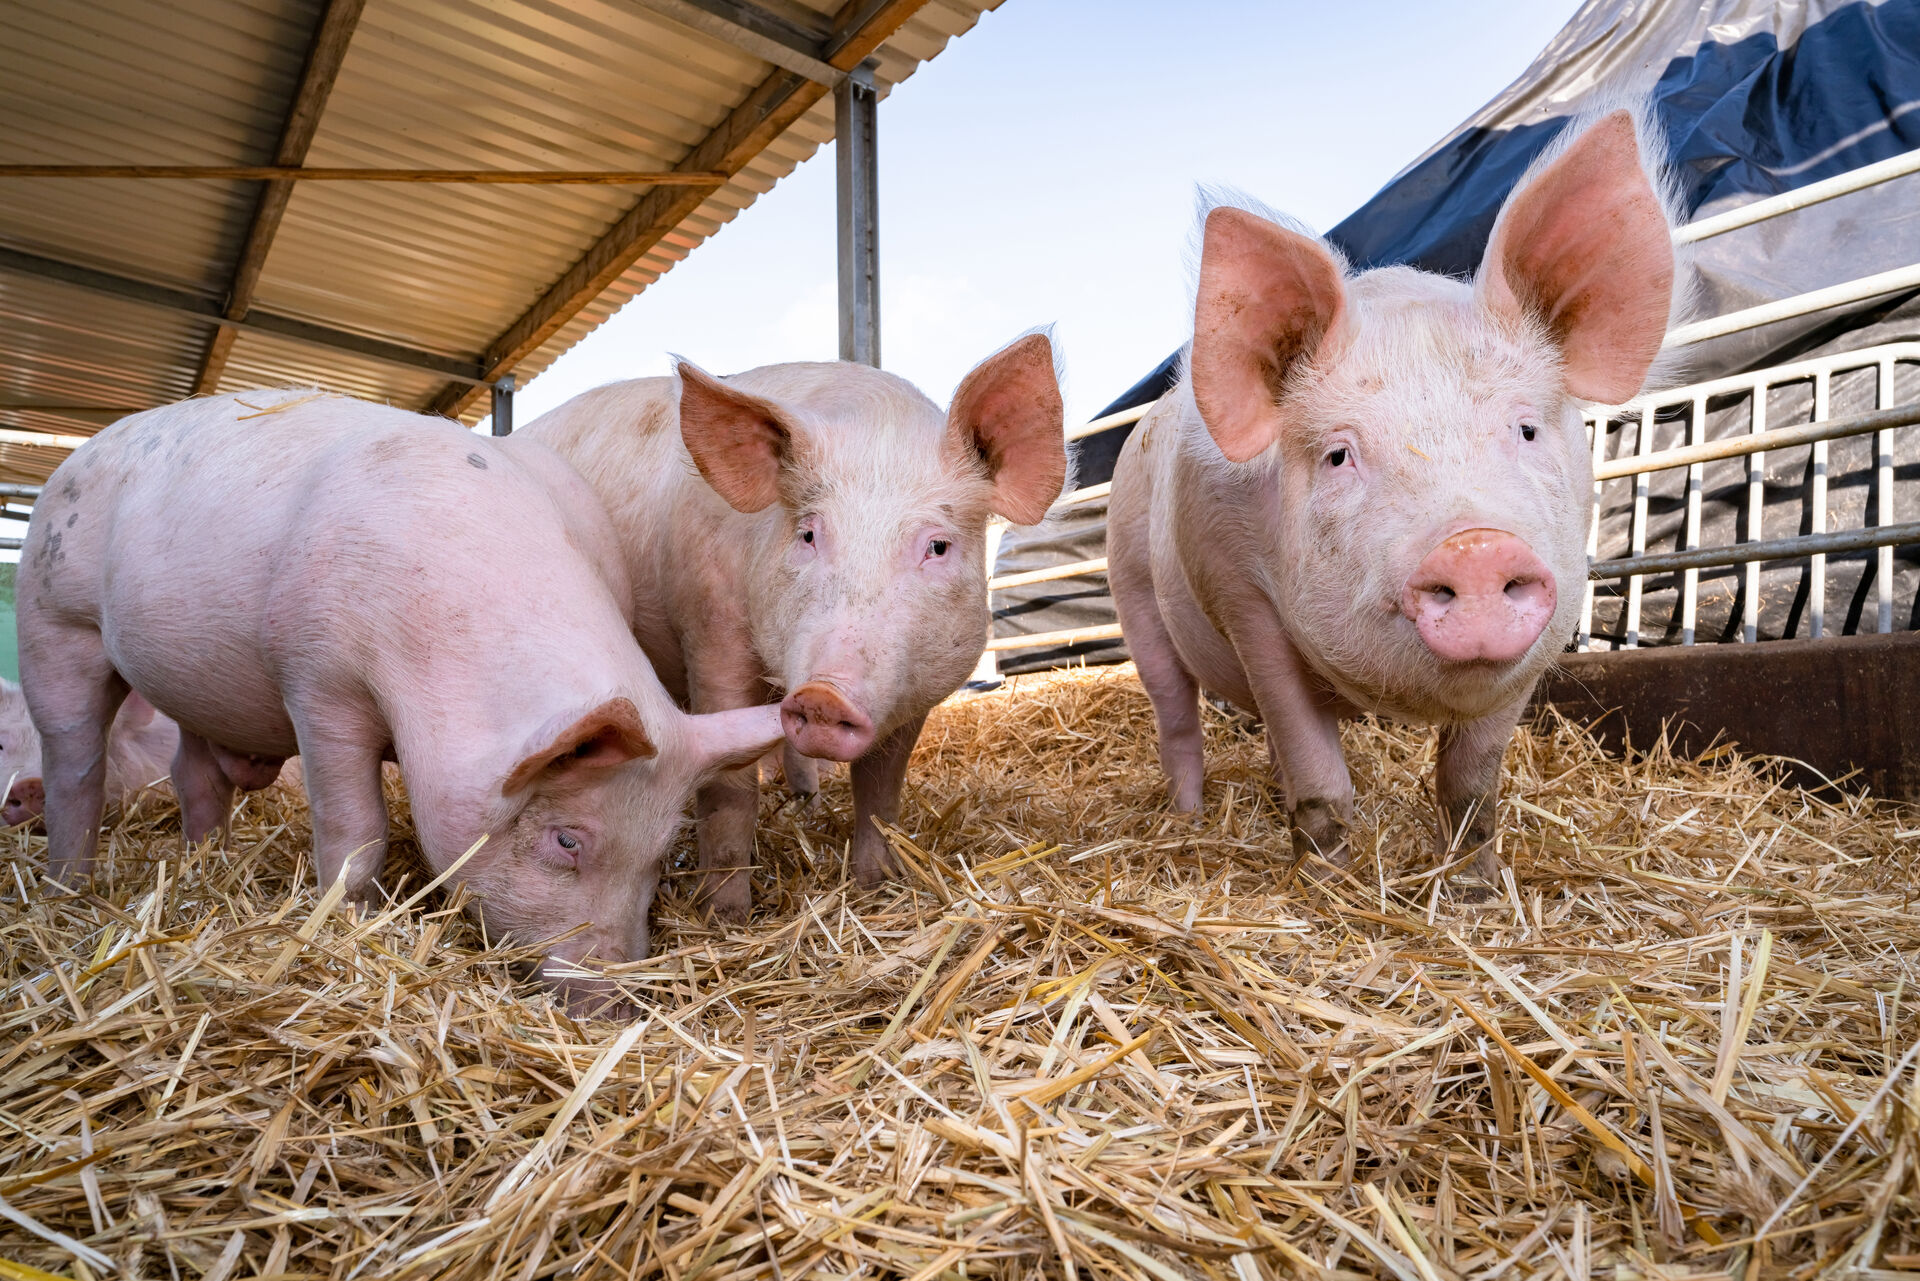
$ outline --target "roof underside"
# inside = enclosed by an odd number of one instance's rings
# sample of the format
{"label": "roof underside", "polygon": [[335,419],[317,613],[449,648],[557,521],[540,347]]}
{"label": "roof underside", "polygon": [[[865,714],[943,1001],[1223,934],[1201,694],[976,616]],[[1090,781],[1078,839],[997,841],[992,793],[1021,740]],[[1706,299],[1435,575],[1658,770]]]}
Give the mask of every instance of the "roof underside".
{"label": "roof underside", "polygon": [[[398,169],[692,171],[721,175],[702,185],[457,185],[411,182],[0,177],[0,429],[89,435],[119,414],[206,392],[309,383],[476,422],[487,410],[483,381],[510,371],[524,384],[833,137],[833,95],[822,82],[760,59],[705,17],[716,13],[798,39],[811,56],[842,71],[871,56],[883,93],[1000,3],[996,0],[462,0],[12,0],[0,60],[0,164],[238,166]],[[64,457],[64,450],[0,443],[0,481],[39,481]],[[268,208],[276,191],[287,200],[276,225]]]}

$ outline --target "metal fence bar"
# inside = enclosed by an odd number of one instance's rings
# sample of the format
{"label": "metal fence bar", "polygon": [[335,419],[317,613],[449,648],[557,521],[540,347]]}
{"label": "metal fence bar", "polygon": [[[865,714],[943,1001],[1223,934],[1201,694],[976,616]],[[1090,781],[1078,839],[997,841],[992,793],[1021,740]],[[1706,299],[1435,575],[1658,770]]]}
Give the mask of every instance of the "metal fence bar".
{"label": "metal fence bar", "polygon": [[1067,563],[1042,569],[1011,574],[992,579],[988,584],[989,592],[1020,586],[1106,572],[1109,558],[1100,557],[1091,559]]}
{"label": "metal fence bar", "polygon": [[1795,559],[1811,555],[1828,555],[1875,548],[1920,544],[1920,521],[1901,524],[1699,549],[1688,552],[1657,553],[1598,562],[1589,567],[1589,578],[1605,581],[1633,575],[1659,575],[1691,568],[1717,567],[1758,561]]}
{"label": "metal fence bar", "polygon": [[1914,150],[1831,177],[1776,196],[1765,198],[1688,224],[1673,231],[1674,244],[1696,242],[1916,172],[1920,170],[1920,150]]}
{"label": "metal fence bar", "polygon": [[[1584,586],[1582,609],[1575,648],[1580,652],[1588,652],[1592,647],[1592,625],[1595,601],[1595,587],[1590,579]],[[1587,554],[1588,562],[1592,562],[1597,557],[1602,497],[1602,483],[1597,477],[1592,486]],[[1604,458],[1607,434],[1608,419],[1604,417],[1588,419],[1591,432],[1592,464],[1596,477]]]}
{"label": "metal fence bar", "polygon": [[[1687,505],[1683,547],[1688,551],[1699,547],[1702,510],[1702,491],[1705,463],[1693,463],[1687,470]],[[1683,573],[1682,600],[1682,644],[1689,646],[1695,644],[1699,570],[1691,567]],[[1708,402],[1705,396],[1696,396],[1691,406],[1688,433],[1689,445],[1696,447],[1703,443]]]}
{"label": "metal fence bar", "polygon": [[[1884,527],[1893,524],[1894,491],[1893,485],[1892,435],[1883,429],[1874,433],[1877,500],[1875,525]],[[1889,545],[1880,548],[1877,561],[1877,631],[1884,634],[1893,630],[1893,548]],[[1895,395],[1895,367],[1892,358],[1883,358],[1878,365],[1877,406],[1884,411],[1891,406]]]}
{"label": "metal fence bar", "polygon": [[[1633,557],[1640,557],[1645,551],[1649,490],[1648,472],[1642,471],[1636,477],[1630,527],[1630,552]],[[1638,648],[1642,600],[1645,585],[1637,573],[1629,578],[1624,631],[1623,648]],[[1656,407],[1649,403],[1642,408],[1636,443],[1636,453],[1643,457],[1651,455],[1656,421]]]}
{"label": "metal fence bar", "polygon": [[[1826,534],[1827,496],[1828,442],[1820,439],[1812,444],[1810,510],[1810,533],[1815,536]],[[1823,635],[1826,576],[1826,560],[1824,555],[1816,554],[1811,559],[1809,582],[1809,612],[1810,636],[1817,640]],[[1831,371],[1823,371],[1815,377],[1814,422],[1826,421],[1830,410]]]}
{"label": "metal fence bar", "polygon": [[1017,649],[1062,646],[1097,640],[1112,639],[1121,637],[1121,628],[1117,623],[1081,628],[992,639],[987,648],[996,652]]}
{"label": "metal fence bar", "polygon": [[1083,438],[1106,430],[1110,428],[1135,423],[1145,416],[1158,402],[1157,400],[1143,405],[1120,411],[1067,430],[1065,436],[1069,441]]}
{"label": "metal fence bar", "polygon": [[0,499],[13,500],[27,500],[36,499],[41,496],[43,487],[39,485],[0,483]]}
{"label": "metal fence bar", "polygon": [[[1765,449],[1755,449],[1748,457],[1746,543],[1756,543],[1761,540],[1764,513]],[[1744,600],[1741,640],[1747,643],[1756,643],[1760,592],[1759,561],[1747,562],[1744,572]],[[1766,427],[1768,408],[1769,384],[1764,378],[1753,384],[1750,419],[1750,440],[1769,436]]]}
{"label": "metal fence bar", "polygon": [[22,550],[24,543],[24,538],[18,538],[8,537],[6,538],[0,538],[0,550]]}
{"label": "metal fence bar", "polygon": [[1662,345],[1664,349],[1679,347],[1903,290],[1920,288],[1920,263],[1879,273],[1681,326],[1669,332]]}
{"label": "metal fence bar", "polygon": [[[1881,431],[1920,423],[1920,403],[1846,418],[1804,424],[1752,434],[1745,438],[1735,437],[1660,451],[1652,455],[1613,460],[1596,468],[1596,479],[1606,480],[1750,454],[1756,449],[1777,449]],[[1769,386],[1797,379],[1778,378],[1759,384],[1761,391]]]}

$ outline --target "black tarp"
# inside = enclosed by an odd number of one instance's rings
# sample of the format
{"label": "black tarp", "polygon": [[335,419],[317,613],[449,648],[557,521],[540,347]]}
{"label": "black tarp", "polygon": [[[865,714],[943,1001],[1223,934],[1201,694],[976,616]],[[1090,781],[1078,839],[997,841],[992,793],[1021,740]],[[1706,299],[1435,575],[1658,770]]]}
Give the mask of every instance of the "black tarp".
{"label": "black tarp", "polygon": [[[1920,147],[1920,0],[1626,0],[1589,0],[1519,79],[1327,234],[1359,268],[1400,262],[1464,277],[1475,269],[1499,205],[1525,168],[1581,109],[1620,95],[1646,96],[1664,133],[1687,217],[1706,217]],[[1912,175],[1700,242],[1690,249],[1700,316],[1718,315],[1920,261],[1920,175]],[[1682,379],[1690,382],[1767,367],[1807,356],[1920,337],[1920,294],[1875,299],[1690,347]],[[1101,576],[999,592],[995,597],[996,635],[1007,636],[1110,623],[1115,617]],[[1104,554],[1104,504],[1088,504],[1041,531],[1011,533],[1001,548],[997,572],[1012,573]],[[1831,445],[1829,529],[1876,519],[1870,437]],[[1805,529],[1813,466],[1810,448],[1769,453],[1763,522],[1770,537]],[[1828,632],[1875,629],[1873,553],[1830,558],[1825,608]],[[1807,634],[1807,567],[1783,564],[1763,576],[1761,638]],[[1743,460],[1708,469],[1702,543],[1737,541],[1746,492]],[[1702,572],[1699,640],[1730,637],[1740,615],[1739,570]],[[1685,472],[1657,474],[1649,503],[1648,549],[1676,547],[1685,516]],[[1679,640],[1671,580],[1653,580],[1643,610],[1641,643]],[[1913,519],[1920,504],[1920,443],[1897,433],[1896,519]],[[1119,641],[1010,655],[1003,671],[1125,657]],[[1616,481],[1604,493],[1601,556],[1625,555],[1631,484]],[[1126,428],[1087,437],[1080,445],[1080,484],[1108,480]],[[1907,548],[1896,569],[1896,628],[1920,628],[1920,568]],[[1172,385],[1178,352],[1102,411],[1103,415],[1150,402]],[[1831,412],[1836,416],[1875,407],[1877,392],[1871,375],[1835,379]],[[1706,438],[1747,431],[1751,406],[1731,402],[1709,406]],[[1768,425],[1805,421],[1812,393],[1803,386],[1774,394]],[[1606,596],[1597,604],[1596,636],[1618,636],[1619,603]],[[1920,370],[1902,365],[1894,403],[1920,398]],[[1634,451],[1637,425],[1614,426],[1607,454]],[[1664,447],[1688,428],[1684,417],[1658,427],[1655,443]],[[1257,193],[1285,207],[1285,191]]]}

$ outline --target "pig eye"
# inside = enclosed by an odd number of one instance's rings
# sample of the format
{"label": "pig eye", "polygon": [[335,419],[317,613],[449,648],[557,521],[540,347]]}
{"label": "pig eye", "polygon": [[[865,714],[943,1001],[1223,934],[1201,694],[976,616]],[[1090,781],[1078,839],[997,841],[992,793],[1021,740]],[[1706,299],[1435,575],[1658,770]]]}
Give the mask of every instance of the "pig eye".
{"label": "pig eye", "polygon": [[944,539],[934,539],[929,542],[927,554],[930,557],[944,557],[948,552],[950,545],[949,541]]}
{"label": "pig eye", "polygon": [[1522,423],[1520,429],[1524,441],[1533,442],[1536,438],[1538,429],[1536,425],[1532,423]]}
{"label": "pig eye", "polygon": [[803,529],[801,532],[801,540],[808,545],[812,545],[815,541],[815,532],[810,529]]}
{"label": "pig eye", "polygon": [[1344,466],[1349,460],[1349,450],[1345,447],[1340,447],[1329,452],[1326,458],[1327,463],[1330,467],[1337,468]]}

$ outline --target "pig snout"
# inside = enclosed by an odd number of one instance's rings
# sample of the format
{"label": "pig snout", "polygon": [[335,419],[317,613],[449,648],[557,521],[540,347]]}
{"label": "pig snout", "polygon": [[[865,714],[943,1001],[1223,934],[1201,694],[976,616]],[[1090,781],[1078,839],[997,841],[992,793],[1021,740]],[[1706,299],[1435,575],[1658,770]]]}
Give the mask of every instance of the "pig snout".
{"label": "pig snout", "polygon": [[45,806],[45,793],[42,779],[38,777],[28,777],[16,780],[10,789],[0,813],[0,818],[8,828],[42,817]]}
{"label": "pig snout", "polygon": [[818,679],[808,681],[792,691],[781,705],[782,726],[789,740],[804,756],[848,762],[858,759],[870,749],[875,738],[873,721],[832,684]]}
{"label": "pig snout", "polygon": [[1557,595],[1553,574],[1524,540],[1505,531],[1477,527],[1453,534],[1429,552],[1406,583],[1400,609],[1415,624],[1424,643],[1435,656],[1446,662],[1513,662],[1526,653],[1546,627],[1555,610]]}

